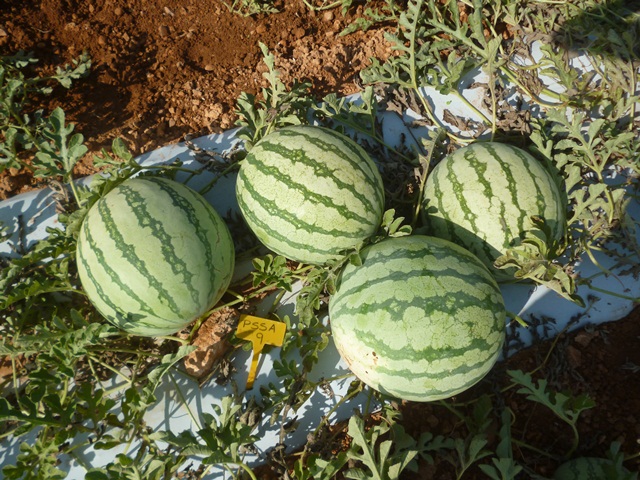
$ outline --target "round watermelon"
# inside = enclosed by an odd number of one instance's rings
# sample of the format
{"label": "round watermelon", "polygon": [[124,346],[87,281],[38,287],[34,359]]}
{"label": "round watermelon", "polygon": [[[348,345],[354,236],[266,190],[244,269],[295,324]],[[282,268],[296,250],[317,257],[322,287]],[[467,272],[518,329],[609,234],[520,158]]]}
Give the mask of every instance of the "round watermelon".
{"label": "round watermelon", "polygon": [[544,219],[555,240],[562,239],[566,226],[566,200],[552,176],[538,161],[525,151],[510,145],[492,142],[479,142],[459,149],[445,158],[435,167],[426,180],[423,199],[423,219],[428,228],[429,234],[450,240],[466,248],[479,257],[494,273],[499,281],[513,280],[513,269],[504,271],[493,268],[494,261],[510,247],[518,245],[524,234],[534,226],[531,217],[536,216]]}
{"label": "round watermelon", "polygon": [[226,224],[209,203],[201,196],[183,184],[163,178],[142,177],[125,181],[99,200],[89,211],[80,230],[76,253],[79,278],[88,297],[102,315],[121,329],[137,335],[156,336],[175,333],[208,311],[220,298],[228,286],[233,273],[235,257],[233,242]]}
{"label": "round watermelon", "polygon": [[447,398],[468,389],[487,374],[499,356],[505,335],[505,307],[498,285],[488,269],[470,252],[446,240],[428,236],[415,235],[388,239],[362,249],[362,266],[347,265],[338,277],[335,294],[329,300],[329,315],[333,339],[342,358],[357,377],[372,388],[389,395],[407,400],[424,402]]}
{"label": "round watermelon", "polygon": [[348,137],[329,129],[313,126],[293,126],[280,129],[264,137],[250,150],[239,170],[236,193],[241,212],[248,225],[262,243],[275,252],[290,259],[311,264],[322,264],[343,254],[366,240],[376,232],[381,223],[384,207],[384,191],[381,177],[375,164],[364,150]]}

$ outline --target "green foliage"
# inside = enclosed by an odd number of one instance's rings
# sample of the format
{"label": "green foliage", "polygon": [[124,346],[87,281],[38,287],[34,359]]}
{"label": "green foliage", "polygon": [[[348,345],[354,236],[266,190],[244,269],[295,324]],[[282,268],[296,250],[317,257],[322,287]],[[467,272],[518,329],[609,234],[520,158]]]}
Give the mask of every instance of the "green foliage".
{"label": "green foliage", "polygon": [[278,9],[274,5],[273,0],[222,0],[222,3],[227,7],[230,12],[246,17],[259,14],[268,14],[277,13]]}
{"label": "green foliage", "polygon": [[57,457],[59,446],[51,443],[38,440],[32,445],[23,442],[20,446],[20,453],[15,465],[7,465],[2,470],[4,477],[9,480],[15,480],[22,479],[26,480],[47,479],[60,480],[66,478],[66,473],[57,468]]}
{"label": "green foliage", "polygon": [[584,394],[575,397],[559,392],[549,392],[547,389],[547,379],[541,379],[536,386],[530,374],[512,370],[507,372],[512,379],[521,386],[517,392],[526,395],[529,400],[542,404],[548,408],[560,419],[566,423],[571,427],[574,437],[573,445],[566,456],[570,456],[575,450],[579,443],[579,435],[576,425],[580,415],[584,411],[594,407],[595,403],[588,395]]}
{"label": "green foliage", "polygon": [[[417,466],[416,461],[419,452],[413,438],[407,434],[402,426],[395,421],[394,414],[390,417],[366,430],[362,418],[353,415],[349,421],[348,434],[352,439],[350,447],[346,453],[348,459],[358,462],[363,466],[348,469],[344,473],[345,478],[358,479],[391,480],[400,478],[400,474],[406,469],[416,471]],[[380,438],[389,433],[389,438],[384,440]]]}
{"label": "green foliage", "polygon": [[344,129],[348,129],[367,136],[373,137],[377,140],[382,141],[377,132],[377,124],[378,104],[372,87],[368,86],[362,91],[358,101],[352,101],[346,97],[339,97],[333,93],[324,97],[323,101],[316,105],[311,106],[316,117],[321,120]]}
{"label": "green foliage", "polygon": [[[355,136],[376,158],[394,187],[376,241],[418,230],[420,186],[446,150],[457,147],[490,130],[492,137],[502,134],[499,119],[511,111],[503,88],[508,81],[543,114],[541,120],[525,121],[532,150],[554,173],[567,196],[569,215],[565,239],[554,241],[542,219],[497,264],[518,269],[518,277],[545,285],[566,298],[580,303],[576,287],[589,281],[574,274],[575,263],[584,254],[593,256],[614,240],[632,251],[616,258],[627,273],[639,273],[636,225],[625,212],[630,192],[637,186],[640,145],[637,135],[638,21],[621,2],[559,2],[410,0],[406,4],[389,0],[364,8],[364,17],[346,28],[343,34],[383,24],[392,26],[386,37],[395,53],[385,63],[376,60],[360,75],[366,85],[357,101],[327,94],[318,104],[309,94],[310,83],[283,84],[274,57],[263,44],[266,87],[257,95],[242,93],[237,101],[239,136],[247,149],[276,128],[313,121]],[[22,443],[16,464],[2,467],[6,479],[65,478],[57,460],[90,442],[98,451],[139,443],[138,450],[119,455],[103,468],[86,468],[89,480],[130,478],[161,479],[179,475],[194,458],[203,459],[204,466],[222,465],[236,476],[256,477],[243,459],[256,439],[254,425],[263,412],[280,425],[281,443],[296,424],[296,412],[317,391],[332,395],[329,381],[309,375],[331,340],[325,309],[343,265],[362,263],[358,248],[331,264],[318,267],[290,264],[284,257],[271,255],[254,258],[246,293],[229,303],[250,306],[265,293],[276,292],[277,300],[300,285],[295,318],[283,316],[288,332],[273,364],[278,381],[261,388],[264,404],[257,407],[247,399],[224,397],[213,415],[202,415],[195,431],[150,433],[144,416],[156,400],[156,388],[193,348],[170,339],[146,340],[129,336],[104,323],[86,300],[77,282],[73,258],[76,236],[87,210],[102,196],[131,175],[175,175],[181,163],[161,167],[141,168],[119,138],[95,162],[106,171],[86,187],[72,183],[73,167],[86,152],[82,135],[75,132],[62,110],[29,112],[33,95],[48,95],[56,84],[66,88],[87,74],[91,63],[85,55],[48,77],[30,77],[37,60],[23,53],[0,59],[0,170],[25,167],[43,179],[69,183],[75,202],[69,198],[67,187],[59,184],[57,198],[62,228],[48,230],[48,237],[29,249],[20,241],[23,233],[1,230],[3,241],[15,242],[13,258],[3,259],[0,272],[0,356],[10,359],[15,369],[3,385],[9,393],[0,398],[0,437],[19,438],[30,432],[36,441]],[[348,443],[336,455],[316,448],[327,436],[330,414],[322,420],[287,475],[299,479],[362,478],[397,479],[423,462],[449,461],[459,479],[475,467],[491,479],[512,479],[530,472],[519,451],[533,448],[512,437],[511,428],[517,418],[500,396],[475,398],[464,409],[451,400],[439,404],[461,419],[450,439],[425,431],[416,439],[403,428],[398,410],[379,397],[383,409],[374,417],[354,415],[347,424]],[[435,116],[423,86],[464,102],[465,75],[480,68],[486,73],[487,109],[474,108],[481,121],[456,134]],[[526,401],[546,407],[572,430],[573,442],[565,457],[571,456],[580,442],[576,425],[582,412],[594,406],[590,397],[550,391],[547,380],[534,381],[528,373],[508,372]],[[385,144],[378,113],[390,106],[397,110],[409,106],[433,124],[428,138],[419,139],[416,151]],[[581,72],[571,64],[562,44],[544,46],[539,64],[524,68],[513,59],[518,51],[529,53],[521,32],[543,32],[591,56],[593,72]],[[225,3],[230,10],[246,16],[275,11],[271,1],[235,0]],[[352,7],[350,0],[304,2],[313,10]],[[613,443],[608,458],[621,475],[624,456]],[[540,84],[541,73],[554,78],[565,91],[554,93]],[[361,382],[354,381],[339,405],[367,391]],[[115,391],[105,389],[101,381],[115,374],[122,383]],[[506,42],[504,26],[509,26],[518,34]],[[412,194],[396,193],[410,183]]]}
{"label": "green foliage", "polygon": [[373,7],[367,6],[364,10],[362,16],[357,18],[348,25],[340,34],[342,36],[348,35],[357,31],[366,31],[375,26],[382,25],[393,21],[397,21],[399,13],[402,11],[402,7],[394,0],[385,0],[384,5],[377,5]]}
{"label": "green foliage", "polygon": [[[38,61],[32,54],[20,52],[13,56],[0,56],[0,140],[0,173],[7,168],[28,168],[38,175],[67,175],[78,157],[84,154],[81,135],[73,135],[67,144],[66,136],[73,131],[73,126],[64,126],[64,113],[58,108],[47,118],[41,109],[30,114],[28,109],[35,96],[51,94],[56,83],[68,89],[73,82],[88,75],[91,64],[90,58],[85,53],[74,60],[72,65],[58,66],[54,75],[43,77],[29,76],[30,70]],[[24,160],[29,153],[37,155],[31,165]]]}
{"label": "green foliage", "polygon": [[242,405],[235,403],[232,397],[222,397],[220,406],[214,405],[215,415],[203,414],[202,422],[203,426],[195,434],[190,430],[186,430],[177,435],[169,431],[163,431],[150,436],[154,440],[166,442],[175,448],[181,455],[188,456],[196,455],[204,457],[202,461],[203,465],[235,465],[250,472],[249,467],[245,465],[242,458],[244,453],[243,449],[257,440],[256,436],[251,433],[253,427],[242,421]]}
{"label": "green foliage", "polygon": [[410,235],[412,231],[411,226],[407,225],[402,225],[405,219],[402,217],[395,217],[395,210],[391,209],[386,211],[383,216],[381,227],[385,235],[389,237],[396,237]]}
{"label": "green foliage", "polygon": [[303,0],[304,4],[312,11],[320,11],[331,10],[336,8],[341,7],[342,14],[345,15],[350,7],[352,6],[354,0]]}
{"label": "green foliage", "polygon": [[268,71],[263,74],[270,87],[262,89],[262,99],[258,100],[255,95],[242,92],[237,101],[238,108],[237,112],[240,118],[237,123],[242,127],[237,136],[245,140],[247,150],[260,139],[279,127],[290,125],[298,125],[304,123],[312,102],[308,95],[310,84],[294,82],[290,90],[281,82],[279,73],[275,67],[275,57],[270,53],[265,45],[261,43],[260,45]]}
{"label": "green foliage", "polygon": [[530,280],[543,285],[569,300],[583,306],[585,305],[583,299],[576,293],[576,282],[575,275],[558,262],[558,258],[565,252],[567,247],[564,240],[556,240],[550,228],[545,223],[543,218],[533,217],[532,221],[535,228],[525,232],[520,245],[507,249],[506,253],[495,260],[496,267],[503,269],[516,267],[515,280]]}
{"label": "green foliage", "polygon": [[496,448],[496,457],[492,458],[492,464],[484,464],[478,466],[489,478],[496,480],[507,480],[514,479],[524,469],[513,459],[513,450],[511,434],[512,411],[506,407],[502,412],[501,417],[501,425],[499,433],[500,441]]}
{"label": "green foliage", "polygon": [[261,258],[253,258],[253,265],[254,269],[251,273],[253,280],[253,287],[257,287],[261,284],[272,285],[276,288],[285,290],[291,293],[292,289],[292,284],[294,280],[292,271],[287,266],[287,259],[280,255],[274,256],[270,253]]}
{"label": "green foliage", "polygon": [[58,107],[52,113],[49,118],[49,124],[42,131],[42,136],[47,140],[39,145],[39,150],[35,155],[38,162],[34,176],[41,177],[61,176],[65,182],[70,179],[73,169],[78,160],[88,151],[87,147],[83,145],[83,136],[79,134],[70,135],[74,129],[73,125],[65,125],[65,115],[62,109]]}

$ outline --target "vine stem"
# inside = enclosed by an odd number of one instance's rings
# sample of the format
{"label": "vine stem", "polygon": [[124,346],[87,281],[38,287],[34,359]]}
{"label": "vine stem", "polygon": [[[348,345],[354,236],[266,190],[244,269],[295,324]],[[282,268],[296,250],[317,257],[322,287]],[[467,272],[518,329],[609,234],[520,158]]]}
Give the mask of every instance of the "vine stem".
{"label": "vine stem", "polygon": [[337,0],[327,5],[326,6],[326,1],[323,1],[323,5],[319,6],[319,7],[314,5],[307,0],[303,0],[303,3],[312,11],[319,11],[330,10],[344,4],[344,0]]}
{"label": "vine stem", "polygon": [[120,377],[130,385],[134,384],[133,383],[132,379],[129,378],[120,371],[113,367],[103,362],[97,358],[92,355],[88,354],[88,358],[94,362],[109,370],[115,374],[116,374],[116,376]]}
{"label": "vine stem", "polygon": [[232,163],[219,173],[214,179],[201,189],[199,191],[200,195],[205,195],[207,193],[216,185],[219,180],[230,173],[234,170],[238,168],[238,163]]}
{"label": "vine stem", "polygon": [[168,374],[171,381],[174,384],[175,390],[180,398],[182,404],[186,410],[193,423],[199,430],[203,428],[202,427],[192,411],[181,389],[175,379],[172,373],[169,370]]}
{"label": "vine stem", "polygon": [[[429,172],[428,171],[431,160],[437,144],[441,135],[439,131],[437,135],[431,142],[430,147],[424,159],[421,163],[424,167],[420,181],[419,194],[418,198],[421,199],[423,198],[423,193],[427,177]],[[414,212],[411,224],[411,227],[414,228],[417,223],[420,213],[422,206],[422,201],[418,201],[415,205]]]}
{"label": "vine stem", "polygon": [[84,206],[85,202],[81,198],[80,194],[75,181],[71,178],[72,172],[69,172],[68,175],[67,181],[70,186],[73,195],[76,202],[76,203],[80,208]]}
{"label": "vine stem", "polygon": [[640,297],[634,297],[614,292],[591,285],[588,287],[592,290],[612,296],[626,300],[629,300],[634,302],[638,302],[640,301]]}
{"label": "vine stem", "polygon": [[483,123],[487,124],[491,124],[492,122],[483,112],[470,101],[459,91],[456,89],[452,91],[466,106],[482,119]]}
{"label": "vine stem", "polygon": [[510,439],[514,444],[518,446],[518,447],[525,448],[536,453],[549,458],[556,459],[556,457],[548,452],[545,451],[537,448],[524,442],[514,438]]}
{"label": "vine stem", "polygon": [[251,479],[252,480],[257,480],[257,478],[251,468],[247,465],[241,462],[235,463],[235,465],[236,465],[243,469]]}

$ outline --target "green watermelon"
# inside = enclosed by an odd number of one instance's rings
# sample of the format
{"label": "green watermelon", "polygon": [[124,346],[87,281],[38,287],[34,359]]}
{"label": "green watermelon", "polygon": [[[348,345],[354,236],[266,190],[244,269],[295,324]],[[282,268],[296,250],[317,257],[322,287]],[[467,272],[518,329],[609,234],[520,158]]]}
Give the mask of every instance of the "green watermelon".
{"label": "green watermelon", "polygon": [[329,129],[313,126],[292,126],[280,129],[264,137],[249,152],[239,170],[236,193],[241,212],[248,225],[262,243],[273,251],[290,259],[311,264],[322,264],[357,246],[375,233],[380,225],[384,208],[384,191],[381,177],[375,164],[364,150],[348,137]]}
{"label": "green watermelon", "polygon": [[424,402],[447,398],[468,389],[487,374],[499,356],[505,335],[505,308],[502,295],[493,276],[477,257],[454,243],[434,237],[414,235],[387,239],[361,250],[362,266],[347,265],[337,279],[335,294],[329,299],[329,316],[333,339],[342,358],[357,377],[372,388],[389,395],[407,400]]}
{"label": "green watermelon", "polygon": [[204,198],[186,186],[169,179],[142,177],[125,181],[99,200],[89,211],[82,225],[78,238],[76,254],[79,277],[85,292],[98,311],[108,320],[123,330],[137,335],[156,336],[175,333],[208,311],[220,298],[230,283],[234,268],[235,256],[232,238],[224,221]]}
{"label": "green watermelon", "polygon": [[493,267],[494,261],[510,247],[518,245],[525,232],[533,228],[531,216],[538,216],[545,220],[552,233],[553,238],[558,240],[563,237],[566,226],[566,200],[550,173],[534,158],[525,151],[513,146],[492,142],[479,142],[459,149],[444,159],[435,167],[426,180],[423,199],[423,219],[428,228],[429,234],[450,240],[466,248],[479,257],[494,273],[499,281],[513,280],[513,270],[501,271]]}

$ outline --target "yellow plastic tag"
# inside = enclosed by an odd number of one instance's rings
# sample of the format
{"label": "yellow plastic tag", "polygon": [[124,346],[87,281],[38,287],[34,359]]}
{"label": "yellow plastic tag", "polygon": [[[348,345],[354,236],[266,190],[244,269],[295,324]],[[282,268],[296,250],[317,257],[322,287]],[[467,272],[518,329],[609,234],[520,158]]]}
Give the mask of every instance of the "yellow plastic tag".
{"label": "yellow plastic tag", "polygon": [[259,356],[265,345],[282,346],[286,330],[286,323],[269,320],[251,315],[241,315],[236,332],[237,337],[252,342],[253,348],[252,360],[246,386],[247,390],[252,388],[257,372]]}

